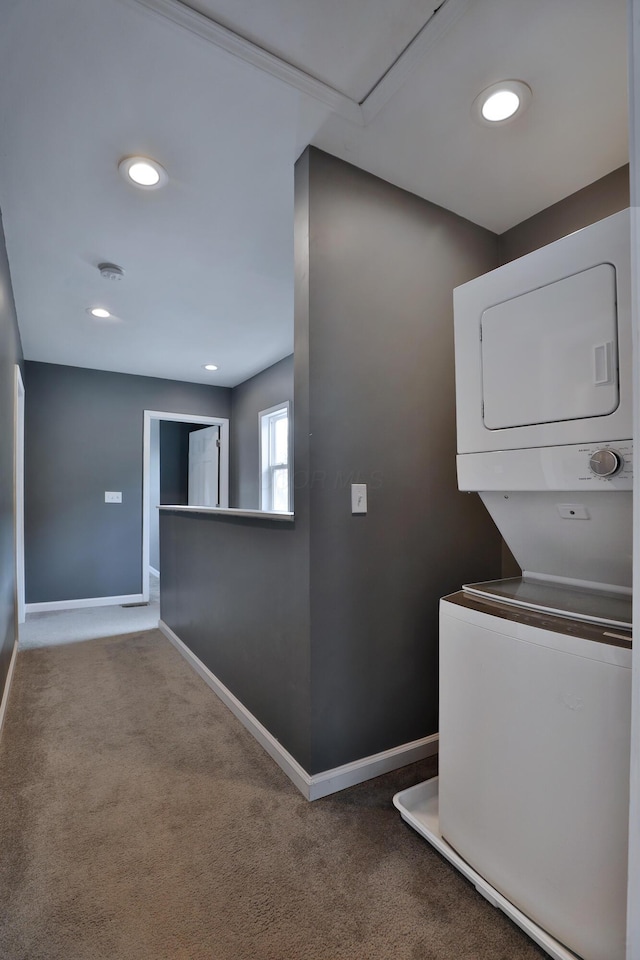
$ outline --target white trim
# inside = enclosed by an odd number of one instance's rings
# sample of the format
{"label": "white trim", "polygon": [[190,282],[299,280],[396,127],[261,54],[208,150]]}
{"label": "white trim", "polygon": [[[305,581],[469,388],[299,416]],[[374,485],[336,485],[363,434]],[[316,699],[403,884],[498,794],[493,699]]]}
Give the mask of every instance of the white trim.
{"label": "white trim", "polygon": [[195,671],[225,704],[242,724],[254,737],[308,800],[316,800],[351,786],[437,753],[438,733],[315,775],[311,776],[255,717],[201,661],[164,621],[159,620],[158,628],[176,648]]}
{"label": "white trim", "polygon": [[178,0],[134,0],[140,5],[209,42],[233,56],[246,62],[308,96],[323,103],[342,116],[359,126],[363,124],[362,111],[358,103],[344,94],[237,34],[208,17],[194,10]]}
{"label": "white trim", "polygon": [[190,665],[252,735],[286,774],[305,797],[309,799],[310,777],[301,766],[255,717],[202,662],[171,629],[164,621],[160,620],[158,626],[160,630],[182,655]]}
{"label": "white trim", "polygon": [[14,511],[15,533],[15,567],[16,589],[16,627],[25,622],[25,566],[24,543],[24,442],[25,420],[25,390],[20,367],[17,363],[14,368]]}
{"label": "white trim", "polygon": [[150,565],[148,566],[149,572],[149,573],[159,579],[160,577],[160,573],[157,569]]}
{"label": "white trim", "polygon": [[26,604],[26,612],[29,613],[43,612],[114,605],[133,604],[148,602],[148,598],[141,594],[63,600],[59,601],[38,602]]}
{"label": "white trim", "polygon": [[290,416],[291,400],[284,400],[282,401],[262,410],[258,414],[259,425],[262,417],[276,413],[286,408],[287,410],[287,415]]}
{"label": "white trim", "polygon": [[288,499],[289,511],[285,512],[290,515],[293,502],[293,435],[292,404],[291,400],[286,400],[258,412],[259,473],[259,510],[272,515],[276,512],[264,510],[265,493],[268,493],[270,486],[270,478],[265,485],[265,480],[263,467],[265,439],[265,425],[262,420],[285,409],[288,423],[288,449],[287,453],[288,483]]}
{"label": "white trim", "polygon": [[310,780],[310,800],[315,800],[431,756],[438,753],[439,733],[400,745],[394,748],[312,776]]}
{"label": "white trim", "polygon": [[202,514],[204,513],[218,515],[253,518],[261,520],[290,521],[291,522],[296,518],[293,512],[275,512],[259,510],[251,510],[239,508],[220,508],[180,505],[166,505],[158,505],[159,511],[180,512]]}
{"label": "white trim", "polygon": [[430,17],[391,66],[379,79],[361,103],[230,30],[209,17],[192,9],[179,0],[129,0],[183,28],[271,76],[284,82],[301,93],[323,103],[332,110],[358,126],[365,126],[371,122],[391,98],[404,84],[412,73],[425,59],[431,49],[469,8],[473,0],[446,0]]}
{"label": "white trim", "polygon": [[[629,100],[629,127],[631,210],[631,275],[632,293],[631,300],[632,328],[634,412],[634,446],[640,445],[640,379],[638,359],[640,355],[640,311],[638,305],[640,290],[640,96],[637,91],[640,80],[640,0],[628,0]],[[640,913],[637,908],[640,897],[640,644],[635,642],[632,653],[632,700],[628,858],[627,927],[626,960],[640,960]],[[640,524],[638,518],[640,511],[640,471],[635,469],[633,484],[633,634],[636,639],[640,636]]]}
{"label": "white trim", "polygon": [[10,690],[13,678],[18,648],[17,639],[14,644],[8,671],[2,696],[0,703],[0,736],[1,736],[5,719]]}
{"label": "white trim", "polygon": [[151,434],[150,425],[152,419],[168,421],[220,426],[220,483],[219,496],[221,508],[227,508],[229,497],[229,419],[223,418],[150,410],[145,410],[143,421],[143,491],[142,514],[142,600],[149,601],[150,528],[149,519],[150,497],[150,466]]}

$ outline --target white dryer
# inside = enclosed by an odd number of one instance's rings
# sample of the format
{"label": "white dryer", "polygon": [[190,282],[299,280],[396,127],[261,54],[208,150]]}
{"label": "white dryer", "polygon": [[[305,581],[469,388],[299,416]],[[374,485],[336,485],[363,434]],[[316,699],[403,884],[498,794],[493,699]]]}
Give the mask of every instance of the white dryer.
{"label": "white dryer", "polygon": [[461,286],[454,291],[458,488],[478,492],[526,576],[630,593],[632,578],[632,394],[629,211],[624,211]]}
{"label": "white dryer", "polygon": [[631,357],[629,211],[624,211],[462,286],[454,292],[459,488],[478,492],[524,572],[520,579],[471,585],[440,603],[440,773],[437,786],[431,781],[394,798],[404,818],[433,843],[558,960],[624,960],[629,770],[632,546],[632,374]]}

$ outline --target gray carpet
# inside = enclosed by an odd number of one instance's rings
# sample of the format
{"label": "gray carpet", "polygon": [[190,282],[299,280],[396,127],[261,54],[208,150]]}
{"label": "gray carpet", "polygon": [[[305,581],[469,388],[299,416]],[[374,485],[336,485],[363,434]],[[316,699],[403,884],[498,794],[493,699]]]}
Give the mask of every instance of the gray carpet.
{"label": "gray carpet", "polygon": [[160,599],[159,578],[150,574],[149,604],[144,605],[126,606],[116,605],[27,613],[25,622],[20,628],[20,648],[24,649],[70,643],[148,630],[156,628],[160,617]]}
{"label": "gray carpet", "polygon": [[0,753],[0,955],[3,960],[382,960],[537,960],[546,956],[402,821],[390,802],[394,792],[434,774],[435,761],[426,761],[314,803],[307,803],[274,763],[157,630],[145,633],[19,652]]}

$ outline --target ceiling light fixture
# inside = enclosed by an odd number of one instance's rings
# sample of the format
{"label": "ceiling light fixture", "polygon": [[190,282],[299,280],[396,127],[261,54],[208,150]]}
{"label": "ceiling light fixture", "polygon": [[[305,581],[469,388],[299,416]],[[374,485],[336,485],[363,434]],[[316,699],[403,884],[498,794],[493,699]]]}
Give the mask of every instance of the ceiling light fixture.
{"label": "ceiling light fixture", "polygon": [[474,101],[472,108],[477,118],[484,124],[493,126],[500,125],[510,122],[522,114],[529,104],[532,97],[532,92],[530,87],[522,81],[516,80],[507,80],[493,84],[484,90]]}
{"label": "ceiling light fixture", "polygon": [[125,157],[120,162],[118,168],[122,176],[128,181],[143,189],[156,189],[161,187],[168,181],[168,175],[162,166],[154,160],[140,156]]}
{"label": "ceiling light fixture", "polygon": [[110,312],[104,308],[98,307],[89,308],[87,312],[92,316],[99,319],[106,319],[112,316]]}
{"label": "ceiling light fixture", "polygon": [[124,276],[124,270],[119,266],[115,264],[107,262],[98,263],[98,269],[102,278],[110,280],[121,280]]}
{"label": "ceiling light fixture", "polygon": [[203,364],[203,368],[208,371],[214,371],[219,370],[217,366],[211,363]]}

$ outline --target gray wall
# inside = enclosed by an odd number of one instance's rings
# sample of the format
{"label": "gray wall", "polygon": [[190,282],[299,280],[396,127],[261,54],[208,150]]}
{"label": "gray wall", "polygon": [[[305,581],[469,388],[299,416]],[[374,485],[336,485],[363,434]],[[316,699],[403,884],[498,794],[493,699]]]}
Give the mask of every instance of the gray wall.
{"label": "gray wall", "polygon": [[524,255],[568,234],[607,217],[629,206],[629,166],[625,165],[519,224],[500,236],[499,241],[500,263],[505,263]]}
{"label": "gray wall", "polygon": [[[141,592],[142,472],[143,410],[149,409],[188,414],[229,417],[230,397],[229,389],[33,362],[26,362],[26,482],[25,501],[26,581],[27,603],[133,594]],[[123,504],[104,504],[104,490],[123,491]]]}
{"label": "gray wall", "polygon": [[[312,148],[297,163],[295,188],[294,525],[165,514],[161,517],[162,617],[311,774],[423,737],[437,730],[437,619],[439,598],[467,581],[500,576],[500,537],[478,498],[457,493],[455,470],[452,287],[497,265],[497,239],[493,234]],[[350,516],[349,480],[369,482],[369,515]]]}
{"label": "gray wall", "polygon": [[[452,288],[497,266],[497,238],[492,233],[311,147],[297,174],[308,197],[308,324],[308,373],[296,382],[296,406],[299,386],[309,393],[310,456],[308,482],[311,558],[312,773],[425,736],[437,730],[438,600],[465,582],[500,577],[501,538],[478,497],[457,491]],[[368,482],[369,510],[366,516],[350,515],[350,480]]]}
{"label": "gray wall", "polygon": [[310,765],[309,594],[305,538],[294,524],[262,520],[177,514],[161,511],[161,617],[167,624],[298,761],[307,769]]}
{"label": "gray wall", "polygon": [[236,387],[232,391],[230,434],[230,506],[252,509],[259,509],[259,433],[258,416],[259,412],[286,400],[293,401],[293,356],[289,356]]}
{"label": "gray wall", "polygon": [[14,528],[14,365],[22,360],[22,351],[18,329],[1,218],[0,219],[0,449],[0,700],[3,693],[16,633]]}

